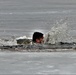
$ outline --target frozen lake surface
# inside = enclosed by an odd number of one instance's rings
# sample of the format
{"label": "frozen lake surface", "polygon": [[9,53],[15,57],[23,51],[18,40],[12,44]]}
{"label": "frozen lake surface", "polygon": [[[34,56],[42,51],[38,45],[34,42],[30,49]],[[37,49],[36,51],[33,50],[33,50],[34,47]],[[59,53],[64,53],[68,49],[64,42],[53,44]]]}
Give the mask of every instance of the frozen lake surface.
{"label": "frozen lake surface", "polygon": [[26,52],[27,53],[21,52],[10,52],[6,51],[8,52],[0,52],[0,74],[10,74],[17,75],[15,74],[21,75],[19,74],[24,74],[28,75],[26,74],[34,75],[38,74],[43,75],[47,75],[52,74],[50,75],[54,74],[53,75],[59,74],[58,75],[64,74],[65,75],[69,74],[70,75],[76,74],[76,53],[74,52],[49,52],[51,53],[45,52],[47,53],[43,52],[30,52],[32,53],[28,52],[30,53]]}

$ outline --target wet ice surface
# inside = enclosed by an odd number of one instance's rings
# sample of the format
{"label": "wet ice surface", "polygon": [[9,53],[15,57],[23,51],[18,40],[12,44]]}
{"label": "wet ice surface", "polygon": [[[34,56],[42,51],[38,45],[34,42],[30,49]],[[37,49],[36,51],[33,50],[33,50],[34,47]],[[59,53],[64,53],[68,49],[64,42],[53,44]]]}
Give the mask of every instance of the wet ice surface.
{"label": "wet ice surface", "polygon": [[76,59],[75,61],[76,57],[76,53],[72,52],[49,52],[51,53],[45,52],[30,52],[32,53],[28,52],[24,53],[26,52],[10,52],[6,51],[8,52],[0,52],[0,74],[15,74],[13,75],[20,74],[29,74],[31,75],[36,74],[40,74],[45,75],[51,74],[55,75],[53,74],[58,74],[62,75],[60,74],[66,74],[64,75],[68,74],[73,75],[71,74],[76,74]]}

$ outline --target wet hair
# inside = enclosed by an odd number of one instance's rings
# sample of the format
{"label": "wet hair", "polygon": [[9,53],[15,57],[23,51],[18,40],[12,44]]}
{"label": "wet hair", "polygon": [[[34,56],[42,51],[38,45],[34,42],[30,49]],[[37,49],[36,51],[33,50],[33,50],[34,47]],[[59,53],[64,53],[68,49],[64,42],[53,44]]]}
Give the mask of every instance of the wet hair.
{"label": "wet hair", "polygon": [[36,42],[36,39],[39,39],[43,37],[43,33],[39,32],[34,32],[33,36],[32,39],[33,37],[32,41],[35,42]]}

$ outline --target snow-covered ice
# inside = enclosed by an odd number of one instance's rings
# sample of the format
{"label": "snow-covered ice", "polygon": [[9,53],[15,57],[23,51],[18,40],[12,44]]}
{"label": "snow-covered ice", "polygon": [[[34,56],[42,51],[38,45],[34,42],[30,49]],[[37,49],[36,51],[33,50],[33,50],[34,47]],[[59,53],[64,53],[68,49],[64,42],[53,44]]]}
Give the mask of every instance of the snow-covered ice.
{"label": "snow-covered ice", "polygon": [[32,53],[28,52],[10,52],[6,51],[8,52],[0,52],[0,73],[1,75],[4,74],[8,74],[12,75],[10,74],[14,75],[18,74],[19,75],[24,74],[28,75],[26,74],[34,75],[38,74],[42,75],[46,75],[50,74],[52,75],[53,73],[53,75],[57,74],[60,75],[62,74],[67,75],[67,74],[71,75],[76,74],[76,53],[72,52],[49,52],[51,53],[47,52],[30,52]]}

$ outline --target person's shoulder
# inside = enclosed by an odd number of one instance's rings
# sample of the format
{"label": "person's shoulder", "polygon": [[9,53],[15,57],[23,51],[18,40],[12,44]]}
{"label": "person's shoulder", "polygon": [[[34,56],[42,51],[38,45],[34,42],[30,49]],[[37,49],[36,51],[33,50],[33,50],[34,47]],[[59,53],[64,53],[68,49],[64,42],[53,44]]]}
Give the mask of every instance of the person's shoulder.
{"label": "person's shoulder", "polygon": [[31,42],[27,47],[27,49],[39,49],[43,47],[43,45],[38,43]]}

